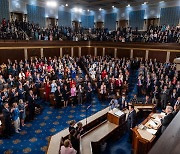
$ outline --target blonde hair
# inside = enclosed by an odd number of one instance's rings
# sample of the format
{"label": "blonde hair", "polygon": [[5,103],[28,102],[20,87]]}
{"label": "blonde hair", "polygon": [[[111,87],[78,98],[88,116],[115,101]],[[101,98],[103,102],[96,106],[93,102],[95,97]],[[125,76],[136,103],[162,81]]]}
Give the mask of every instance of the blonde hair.
{"label": "blonde hair", "polygon": [[70,146],[70,141],[71,140],[67,139],[64,141],[64,145],[66,148]]}

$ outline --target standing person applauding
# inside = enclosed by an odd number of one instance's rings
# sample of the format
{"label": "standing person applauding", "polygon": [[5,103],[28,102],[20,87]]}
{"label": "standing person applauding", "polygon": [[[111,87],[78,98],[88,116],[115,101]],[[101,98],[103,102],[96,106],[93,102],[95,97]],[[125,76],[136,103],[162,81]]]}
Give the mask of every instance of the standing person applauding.
{"label": "standing person applauding", "polygon": [[19,119],[20,114],[17,103],[13,103],[12,114],[12,118],[14,122],[15,132],[18,133],[19,133],[19,130],[21,130],[20,127],[20,117]]}

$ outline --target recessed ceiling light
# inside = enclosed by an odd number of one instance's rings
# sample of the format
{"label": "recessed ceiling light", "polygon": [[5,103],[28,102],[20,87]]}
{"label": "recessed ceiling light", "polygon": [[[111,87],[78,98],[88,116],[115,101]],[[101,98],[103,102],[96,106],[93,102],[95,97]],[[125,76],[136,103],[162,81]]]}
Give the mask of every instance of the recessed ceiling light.
{"label": "recessed ceiling light", "polygon": [[55,1],[47,1],[46,5],[50,7],[56,7],[57,6],[57,2]]}
{"label": "recessed ceiling light", "polygon": [[130,4],[129,4],[125,7],[130,7]]}
{"label": "recessed ceiling light", "polygon": [[103,10],[101,9],[103,8],[99,8],[99,11]]}
{"label": "recessed ceiling light", "polygon": [[68,5],[69,4],[64,5],[67,7]]}
{"label": "recessed ceiling light", "polygon": [[114,6],[111,7],[114,8]]}
{"label": "recessed ceiling light", "polygon": [[88,9],[87,11],[89,12],[91,10]]}

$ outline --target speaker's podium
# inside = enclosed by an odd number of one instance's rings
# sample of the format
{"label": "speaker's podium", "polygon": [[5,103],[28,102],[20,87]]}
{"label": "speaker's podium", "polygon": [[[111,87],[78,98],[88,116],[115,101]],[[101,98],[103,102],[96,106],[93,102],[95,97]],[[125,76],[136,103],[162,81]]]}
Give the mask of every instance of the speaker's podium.
{"label": "speaker's podium", "polygon": [[108,112],[107,119],[108,121],[117,125],[121,125],[125,123],[125,120],[126,116],[124,112],[116,108],[113,109]]}
{"label": "speaker's podium", "polygon": [[107,120],[101,123],[97,126],[93,128],[89,131],[84,134],[80,137],[80,153],[83,154],[97,154],[101,153],[101,150],[100,150],[103,143],[110,139],[116,139],[116,137],[119,137],[124,133],[125,129],[124,124],[125,126],[125,120],[126,114],[118,109],[114,108],[114,109],[109,111],[107,114]]}

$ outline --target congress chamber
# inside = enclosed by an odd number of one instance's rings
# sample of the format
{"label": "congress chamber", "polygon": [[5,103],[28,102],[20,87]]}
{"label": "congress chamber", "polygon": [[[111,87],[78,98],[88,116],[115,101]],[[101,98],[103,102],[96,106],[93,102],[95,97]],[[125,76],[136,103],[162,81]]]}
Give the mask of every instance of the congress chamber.
{"label": "congress chamber", "polygon": [[0,0],[0,154],[21,154],[25,153],[36,154],[140,154],[179,154],[180,140],[179,132],[180,128],[180,43],[180,0],[163,1],[157,0],[124,0],[120,1],[116,0],[79,0],[75,1],[67,0]]}

